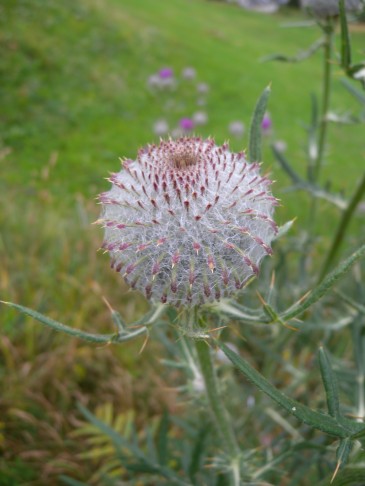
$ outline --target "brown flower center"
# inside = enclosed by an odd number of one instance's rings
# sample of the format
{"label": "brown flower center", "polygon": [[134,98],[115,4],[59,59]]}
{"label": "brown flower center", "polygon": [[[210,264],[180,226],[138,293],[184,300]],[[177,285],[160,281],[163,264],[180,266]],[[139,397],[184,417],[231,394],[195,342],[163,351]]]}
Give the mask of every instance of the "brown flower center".
{"label": "brown flower center", "polygon": [[169,155],[169,161],[172,166],[178,169],[183,169],[187,168],[196,164],[200,161],[200,155],[194,149],[194,147],[190,146],[185,143],[178,143],[174,148]]}

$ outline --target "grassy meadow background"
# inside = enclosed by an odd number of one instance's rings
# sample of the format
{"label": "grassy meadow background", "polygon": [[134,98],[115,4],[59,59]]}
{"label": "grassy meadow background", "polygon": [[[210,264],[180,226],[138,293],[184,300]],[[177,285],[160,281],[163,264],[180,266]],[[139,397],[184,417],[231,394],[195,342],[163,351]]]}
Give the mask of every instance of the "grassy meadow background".
{"label": "grassy meadow background", "polygon": [[[107,172],[120,170],[119,157],[135,157],[138,147],[157,140],[151,128],[160,114],[160,99],[147,90],[147,78],[166,65],[179,74],[187,65],[196,68],[198,79],[209,84],[210,90],[204,109],[209,115],[208,124],[196,133],[213,136],[219,144],[229,138],[227,127],[232,120],[241,119],[248,126],[254,105],[265,86],[273,84],[269,107],[276,137],[288,143],[287,155],[299,173],[305,174],[305,127],[310,119],[310,93],[320,94],[322,61],[319,54],[300,64],[259,63],[260,58],[277,51],[291,56],[306,48],[321,35],[316,28],[282,28],[282,24],[303,20],[300,12],[288,9],[267,17],[220,2],[200,0],[4,0],[0,6],[0,298],[35,308],[67,324],[89,330],[109,332],[113,325],[103,295],[129,322],[141,316],[149,307],[141,297],[128,292],[121,279],[109,269],[109,257],[97,252],[102,240],[102,230],[90,224],[99,216],[95,196],[108,188]],[[63,472],[93,484],[89,474],[102,464],[102,457],[87,458],[87,444],[73,433],[82,423],[75,404],[79,401],[98,413],[135,414],[141,427],[168,407],[178,413],[183,409],[173,388],[180,377],[165,373],[159,360],[162,354],[157,340],[151,339],[143,354],[139,354],[143,339],[113,348],[91,346],[41,328],[38,324],[1,306],[0,365],[0,485],[57,484],[57,476]],[[349,197],[364,165],[364,126],[332,125],[322,181],[331,180],[333,190]],[[307,224],[307,196],[284,191],[289,181],[276,164],[266,141],[264,167],[273,173],[275,195],[283,201],[276,214],[280,224],[298,215],[294,233]],[[336,67],[332,106],[340,112],[359,111],[355,101],[340,82],[341,73]],[[323,218],[319,221],[324,246],[330,242],[335,222],[331,209],[322,203]],[[352,32],[354,55],[362,57],[365,43],[365,30],[357,25]],[[241,140],[231,140],[232,149],[239,150],[247,146],[247,135]],[[361,221],[358,216],[353,227],[354,239],[359,233]],[[196,108],[186,105],[189,113]]]}

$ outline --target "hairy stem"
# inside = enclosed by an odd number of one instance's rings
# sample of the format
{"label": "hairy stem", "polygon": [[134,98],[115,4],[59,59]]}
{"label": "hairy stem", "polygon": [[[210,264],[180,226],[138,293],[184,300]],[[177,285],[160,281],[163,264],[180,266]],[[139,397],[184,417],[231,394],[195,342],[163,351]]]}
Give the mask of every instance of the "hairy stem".
{"label": "hairy stem", "polygon": [[206,392],[211,413],[217,430],[225,450],[226,454],[230,457],[232,466],[231,473],[232,484],[239,486],[240,482],[239,467],[238,462],[239,450],[228,413],[224,406],[223,402],[218,389],[218,381],[212,361],[209,344],[202,340],[196,340],[195,344],[200,367],[204,380]]}
{"label": "hairy stem", "polygon": [[328,121],[327,117],[329,109],[331,90],[332,59],[333,55],[334,27],[330,20],[325,28],[324,51],[324,63],[322,105],[321,116],[319,130],[317,153],[314,170],[313,181],[317,181],[319,177],[320,172],[323,161],[328,125]]}

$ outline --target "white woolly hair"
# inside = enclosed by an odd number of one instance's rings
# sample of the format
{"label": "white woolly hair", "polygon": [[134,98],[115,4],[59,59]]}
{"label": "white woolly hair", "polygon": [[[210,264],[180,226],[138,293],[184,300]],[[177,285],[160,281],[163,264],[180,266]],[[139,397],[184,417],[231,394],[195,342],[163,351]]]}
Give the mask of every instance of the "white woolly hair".
{"label": "white woolly hair", "polygon": [[227,143],[218,147],[212,139],[183,138],[176,140],[161,141],[158,146],[150,145],[140,151],[136,161],[124,160],[122,171],[111,175],[112,189],[98,196],[103,207],[100,223],[105,227],[105,237],[102,247],[111,254],[111,266],[120,273],[130,286],[143,292],[148,299],[178,306],[193,306],[231,296],[246,285],[249,280],[258,273],[260,262],[265,255],[271,254],[270,244],[278,230],[272,216],[277,201],[268,190],[271,182],[267,177],[259,175],[260,164],[247,162],[244,153],[230,153]]}

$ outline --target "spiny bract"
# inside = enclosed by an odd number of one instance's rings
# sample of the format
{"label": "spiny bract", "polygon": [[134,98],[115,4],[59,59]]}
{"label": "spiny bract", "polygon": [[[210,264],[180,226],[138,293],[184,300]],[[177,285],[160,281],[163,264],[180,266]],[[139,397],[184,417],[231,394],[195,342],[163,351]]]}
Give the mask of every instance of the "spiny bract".
{"label": "spiny bract", "polygon": [[124,160],[121,172],[111,174],[112,189],[98,196],[103,207],[100,222],[105,228],[105,237],[102,247],[111,254],[111,266],[120,273],[130,286],[143,292],[148,299],[178,306],[192,306],[231,296],[244,286],[253,276],[257,275],[261,259],[272,252],[270,244],[278,229],[272,217],[277,200],[273,197],[268,188],[272,182],[266,177],[259,174],[259,163],[248,163],[243,152],[231,153],[227,144],[216,146],[213,139],[182,138],[175,140],[161,141],[159,145],[150,145],[140,150],[136,161]]}

